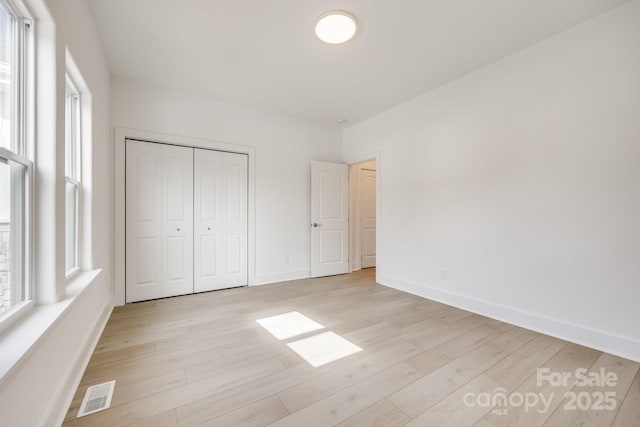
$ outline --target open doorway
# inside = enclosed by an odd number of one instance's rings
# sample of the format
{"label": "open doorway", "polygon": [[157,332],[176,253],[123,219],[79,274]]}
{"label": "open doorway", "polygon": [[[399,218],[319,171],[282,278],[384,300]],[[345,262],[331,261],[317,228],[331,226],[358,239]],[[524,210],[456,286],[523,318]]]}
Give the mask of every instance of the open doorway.
{"label": "open doorway", "polygon": [[376,197],[376,179],[377,167],[375,159],[349,165],[349,249],[350,271],[357,271],[363,269],[376,267],[376,230],[377,226]]}

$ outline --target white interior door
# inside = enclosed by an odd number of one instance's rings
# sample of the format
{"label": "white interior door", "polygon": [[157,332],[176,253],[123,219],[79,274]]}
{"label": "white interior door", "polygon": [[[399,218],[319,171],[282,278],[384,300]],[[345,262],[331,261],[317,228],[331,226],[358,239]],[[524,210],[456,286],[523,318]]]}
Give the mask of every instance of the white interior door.
{"label": "white interior door", "polygon": [[360,223],[361,227],[361,268],[368,268],[376,266],[376,170],[360,169],[361,219]]}
{"label": "white interior door", "polygon": [[222,194],[222,163],[223,153],[218,151],[196,149],[194,159],[194,279],[194,291],[198,292],[214,290],[225,287],[222,279],[223,249]]}
{"label": "white interior door", "polygon": [[160,145],[127,140],[126,145],[126,244],[126,302],[132,302],[162,297],[162,279],[161,268],[162,242],[162,150]]}
{"label": "white interior door", "polygon": [[207,291],[231,287],[248,285],[247,264],[247,183],[248,159],[246,155],[208,150],[195,149],[194,187],[195,195],[194,203],[195,209],[194,215],[195,225],[194,267],[195,277],[194,288],[196,292]]}
{"label": "white interior door", "polygon": [[193,278],[193,160],[194,148],[163,145],[163,174],[162,178],[163,196],[163,252],[162,257],[163,277],[162,296],[165,297],[193,293],[194,289]]}
{"label": "white interior door", "polygon": [[248,191],[247,185],[248,159],[247,155],[232,153],[222,153],[222,210],[223,232],[223,253],[222,266],[223,274],[222,283],[223,287],[247,286],[248,281],[247,258],[247,231],[248,227],[247,212],[248,207],[247,203]]}
{"label": "white interior door", "polygon": [[311,167],[311,277],[317,277],[348,273],[348,166],[344,164],[321,162],[312,162]]}

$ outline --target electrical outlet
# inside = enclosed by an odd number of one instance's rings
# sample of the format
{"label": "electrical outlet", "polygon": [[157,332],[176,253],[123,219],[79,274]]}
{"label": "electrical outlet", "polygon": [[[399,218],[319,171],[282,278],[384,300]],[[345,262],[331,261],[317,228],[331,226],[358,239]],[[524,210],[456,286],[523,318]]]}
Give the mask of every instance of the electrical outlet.
{"label": "electrical outlet", "polygon": [[440,275],[441,280],[448,280],[448,273],[445,269],[441,270]]}
{"label": "electrical outlet", "polygon": [[290,258],[287,254],[285,257],[284,255],[284,264],[289,264],[290,260]]}

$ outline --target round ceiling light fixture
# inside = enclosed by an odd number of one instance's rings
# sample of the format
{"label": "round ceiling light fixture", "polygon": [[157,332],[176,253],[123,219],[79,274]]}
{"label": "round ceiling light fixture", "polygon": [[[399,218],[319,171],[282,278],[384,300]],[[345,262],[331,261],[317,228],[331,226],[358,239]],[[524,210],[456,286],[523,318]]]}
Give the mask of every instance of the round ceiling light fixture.
{"label": "round ceiling light fixture", "polygon": [[338,44],[343,43],[353,38],[357,30],[357,19],[352,15],[343,11],[332,11],[322,15],[316,20],[315,27],[315,35],[322,41],[331,44]]}

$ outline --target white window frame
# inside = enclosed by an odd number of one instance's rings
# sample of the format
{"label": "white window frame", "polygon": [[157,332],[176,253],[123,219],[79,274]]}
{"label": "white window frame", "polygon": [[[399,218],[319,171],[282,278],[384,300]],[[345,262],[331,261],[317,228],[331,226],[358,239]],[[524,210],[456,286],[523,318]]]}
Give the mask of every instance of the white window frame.
{"label": "white window frame", "polygon": [[[72,265],[67,269],[67,260],[68,250],[67,246],[69,229],[65,229],[65,272],[67,280],[71,279],[74,276],[80,271],[80,246],[81,238],[80,234],[82,229],[81,222],[81,217],[82,187],[81,183],[82,169],[82,152],[81,105],[80,94],[71,78],[67,74],[66,78],[65,101],[65,217],[68,202],[66,198],[67,196],[67,185],[71,185],[75,187],[75,223],[73,224],[74,230],[74,251],[73,255],[74,259]],[[71,100],[67,105],[67,99]]]}
{"label": "white window frame", "polygon": [[[32,299],[32,290],[29,278],[29,254],[28,245],[30,234],[29,226],[31,209],[32,181],[32,173],[33,165],[31,161],[4,148],[0,147],[0,158],[24,167],[22,176],[17,176],[16,170],[11,170],[11,220],[10,225],[11,229],[10,252],[12,256],[18,254],[18,258],[11,256],[9,261],[11,276],[10,283],[12,289],[16,287],[16,281],[20,283],[20,292],[23,296],[22,301],[12,305],[13,309]],[[17,234],[22,239],[14,239]],[[11,309],[2,315],[12,311]]]}
{"label": "white window frame", "polygon": [[[12,175],[12,204],[11,231],[19,230],[22,239],[11,239],[11,254],[19,253],[19,260],[14,256],[10,257],[11,287],[20,286],[23,300],[12,305],[10,309],[0,315],[0,331],[2,331],[34,306],[32,272],[33,200],[34,166],[32,161],[34,150],[33,140],[34,110],[34,37],[31,17],[24,6],[11,0],[0,0],[0,4],[14,18],[13,38],[14,36],[13,63],[15,70],[12,80],[13,91],[12,110],[12,130],[11,145],[9,149],[0,147],[0,157],[24,167],[24,173],[21,178],[16,179]],[[21,181],[22,197],[15,197],[17,181]],[[17,277],[19,285],[15,284]]]}

